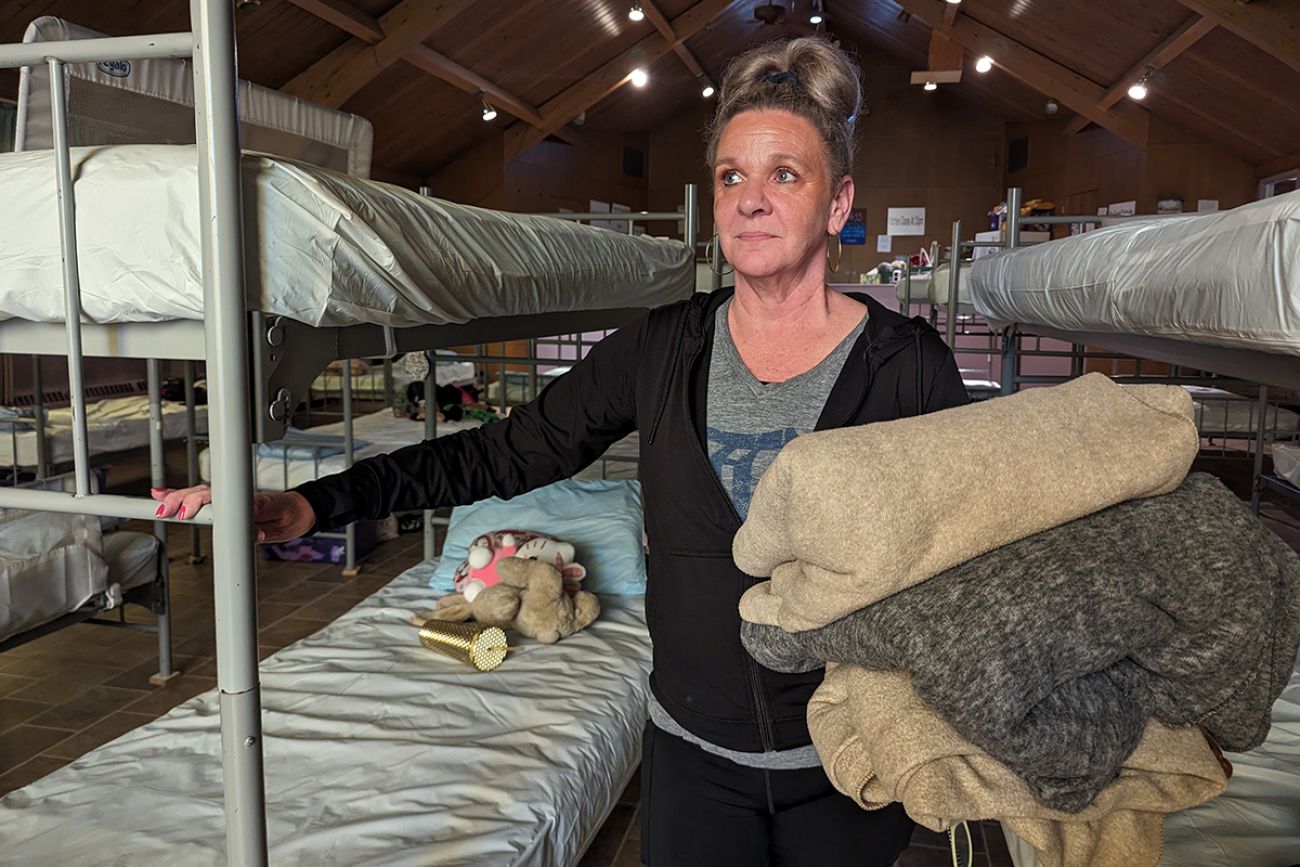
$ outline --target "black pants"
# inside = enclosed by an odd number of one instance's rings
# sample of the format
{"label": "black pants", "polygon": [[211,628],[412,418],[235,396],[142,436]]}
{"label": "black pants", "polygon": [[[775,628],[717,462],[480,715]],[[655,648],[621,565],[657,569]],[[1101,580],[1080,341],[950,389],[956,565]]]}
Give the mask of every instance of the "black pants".
{"label": "black pants", "polygon": [[888,867],[909,843],[914,824],[898,803],[877,811],[865,811],[834,789],[821,768],[770,771],[746,767],[714,755],[646,723],[641,772],[641,859],[649,867],[734,865],[744,867],[816,865],[820,867]]}

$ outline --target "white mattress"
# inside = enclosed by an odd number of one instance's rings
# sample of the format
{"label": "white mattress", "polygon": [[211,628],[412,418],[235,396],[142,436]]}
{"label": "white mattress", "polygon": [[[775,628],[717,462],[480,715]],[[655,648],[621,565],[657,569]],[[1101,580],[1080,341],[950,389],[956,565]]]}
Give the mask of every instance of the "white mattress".
{"label": "white mattress", "polygon": [[[547,647],[526,639],[495,672],[484,673],[421,648],[407,616],[430,603],[427,565],[410,570],[320,632],[266,659],[261,668],[270,863],[278,865],[574,865],[598,829],[639,761],[639,742],[646,714],[650,646],[641,597],[607,598],[601,617],[589,630]],[[218,701],[213,689],[0,801],[0,865],[210,865],[225,864]]]}
{"label": "white mattress", "polygon": [[[257,488],[263,491],[282,491],[346,468],[345,459],[341,451],[318,458],[316,449],[278,443],[258,445],[256,458]],[[386,453],[424,440],[424,422],[394,416],[390,409],[374,412],[354,418],[355,461]],[[602,458],[573,476],[579,478],[634,479],[638,477],[639,440],[635,433],[615,443]],[[332,450],[342,450],[343,425],[342,421],[307,429],[304,433],[324,438]],[[440,421],[436,429],[439,437],[480,426],[476,421]],[[200,475],[203,481],[210,481],[210,457],[208,448],[199,453]]]}
{"label": "white mattress", "polygon": [[[912,276],[910,290],[910,302],[916,304],[928,304],[946,307],[949,301],[950,291],[950,266],[942,263],[931,272]],[[973,310],[969,284],[969,265],[963,264],[958,287],[958,312],[965,315]],[[901,302],[907,300],[909,291],[905,281],[900,281],[896,286],[896,297]]]}
{"label": "white mattress", "polygon": [[[1263,745],[1247,753],[1225,753],[1235,769],[1225,793],[1210,802],[1170,816],[1165,823],[1165,852],[1160,867],[1288,867],[1300,862],[1300,658],[1291,681],[1273,707],[1272,727]],[[1016,867],[1041,867],[1033,848],[1003,828]]]}
{"label": "white mattress", "polygon": [[[1183,386],[1192,394],[1194,415],[1198,430],[1203,433],[1254,434],[1258,426],[1258,401],[1223,390],[1209,387]],[[1300,415],[1287,409],[1270,404],[1265,415],[1267,433],[1277,436],[1295,436],[1300,430]]]}
{"label": "white mattress", "polygon": [[[149,446],[149,402],[145,395],[103,399],[87,405],[88,446],[91,456]],[[33,426],[25,423],[13,424],[8,419],[0,421],[0,467],[18,466],[29,467],[37,463],[37,436]],[[46,432],[49,443],[49,460],[57,464],[72,460],[72,429],[70,408],[48,410]],[[186,409],[183,403],[162,401],[164,439],[176,439],[186,435]],[[206,406],[197,406],[195,411],[197,432],[206,432]]]}
{"label": "white mattress", "polygon": [[1300,191],[1222,212],[1129,222],[1023,249],[996,253],[976,261],[970,272],[971,297],[979,313],[996,322],[1046,326],[1063,330],[1152,335],[1200,343],[1300,355]]}
{"label": "white mattress", "polygon": [[1280,477],[1294,486],[1300,487],[1300,445],[1285,443],[1275,443],[1272,448],[1272,453],[1274,472]]}
{"label": "white mattress", "polygon": [[[618,233],[554,219],[507,214],[443,202],[404,189],[262,155],[244,155],[244,221],[248,306],[315,325],[347,325],[364,322],[395,326],[467,322],[473,318],[629,307],[653,307],[688,296],[693,290],[693,252],[680,242]],[[125,145],[74,149],[83,309],[88,320],[99,323],[203,318],[196,153],[192,146]],[[0,155],[0,318],[62,321],[63,295],[53,156],[49,150]]]}
{"label": "white mattress", "polygon": [[158,574],[158,540],[151,534],[129,531],[120,531],[103,534],[104,559],[109,569],[109,580],[118,584],[123,591],[152,582]]}
{"label": "white mattress", "polygon": [[[284,491],[308,481],[346,469],[345,456],[341,453],[344,424],[340,421],[307,429],[304,433],[325,438],[333,454],[325,454],[318,459],[319,449],[272,443],[258,445],[256,453],[256,484],[260,491]],[[394,416],[391,408],[355,417],[353,421],[355,460],[361,460],[419,442],[424,439],[424,422]],[[441,421],[437,426],[438,437],[479,426],[479,422],[461,421]],[[199,454],[200,478],[210,482],[210,452],[205,448]]]}
{"label": "white mattress", "polygon": [[[100,533],[98,523],[92,517],[39,513],[9,513],[0,529],[22,537],[4,539],[5,555],[0,561],[0,641],[40,626],[79,609],[94,600],[101,600],[154,580],[158,572],[158,542],[152,535],[134,532]],[[15,548],[29,549],[17,557]]]}

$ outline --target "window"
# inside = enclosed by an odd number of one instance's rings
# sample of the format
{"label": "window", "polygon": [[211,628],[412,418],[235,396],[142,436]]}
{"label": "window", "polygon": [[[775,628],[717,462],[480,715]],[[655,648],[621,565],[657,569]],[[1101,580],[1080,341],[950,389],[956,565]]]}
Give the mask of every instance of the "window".
{"label": "window", "polygon": [[1300,168],[1265,178],[1259,184],[1259,198],[1262,199],[1293,192],[1300,187]]}
{"label": "window", "polygon": [[636,178],[645,178],[645,152],[639,148],[630,147],[625,145],[622,149],[622,173],[626,176]]}

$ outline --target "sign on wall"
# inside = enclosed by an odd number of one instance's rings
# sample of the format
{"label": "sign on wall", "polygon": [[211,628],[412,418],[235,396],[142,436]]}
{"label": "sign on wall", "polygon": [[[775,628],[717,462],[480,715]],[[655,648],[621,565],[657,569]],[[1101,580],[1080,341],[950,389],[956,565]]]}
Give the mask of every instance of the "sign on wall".
{"label": "sign on wall", "polygon": [[876,251],[880,253],[886,253],[891,252],[892,246],[891,236],[885,234],[877,236],[877,242]]}
{"label": "sign on wall", "polygon": [[839,234],[840,242],[844,245],[865,245],[866,241],[865,223],[866,217],[865,209],[854,209],[850,211],[848,220]]}
{"label": "sign on wall", "polygon": [[887,214],[887,234],[891,236],[916,236],[925,234],[925,207],[917,208],[889,208]]}
{"label": "sign on wall", "polygon": [[1128,201],[1119,203],[1113,203],[1108,206],[1109,215],[1114,216],[1134,216],[1136,213],[1136,201]]}

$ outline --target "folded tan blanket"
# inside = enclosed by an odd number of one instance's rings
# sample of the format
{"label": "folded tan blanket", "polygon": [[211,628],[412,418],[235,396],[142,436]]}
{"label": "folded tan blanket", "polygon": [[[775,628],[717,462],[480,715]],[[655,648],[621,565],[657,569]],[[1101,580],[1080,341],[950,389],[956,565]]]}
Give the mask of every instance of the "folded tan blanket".
{"label": "folded tan blanket", "polygon": [[733,558],[743,572],[772,579],[750,588],[740,600],[742,618],[795,631],[817,628],[986,552],[1126,500],[1171,492],[1183,480],[1200,446],[1188,393],[1178,386],[1119,386],[1099,373],[1065,383],[918,417],[803,435],[783,448],[756,488],[747,519],[733,541]]}
{"label": "folded tan blanket", "polygon": [[939,833],[964,820],[999,819],[1035,848],[1044,867],[1133,867],[1157,864],[1162,850],[1164,814],[1198,805],[1222,793],[1228,782],[1222,763],[1199,728],[1171,728],[1153,720],[1117,777],[1082,811],[1070,813],[1042,807],[1022,779],[963,739],[917,696],[902,672],[871,672],[852,665],[832,665],[809,705],[809,730],[827,773],[835,787],[867,810],[900,801],[913,820]]}

